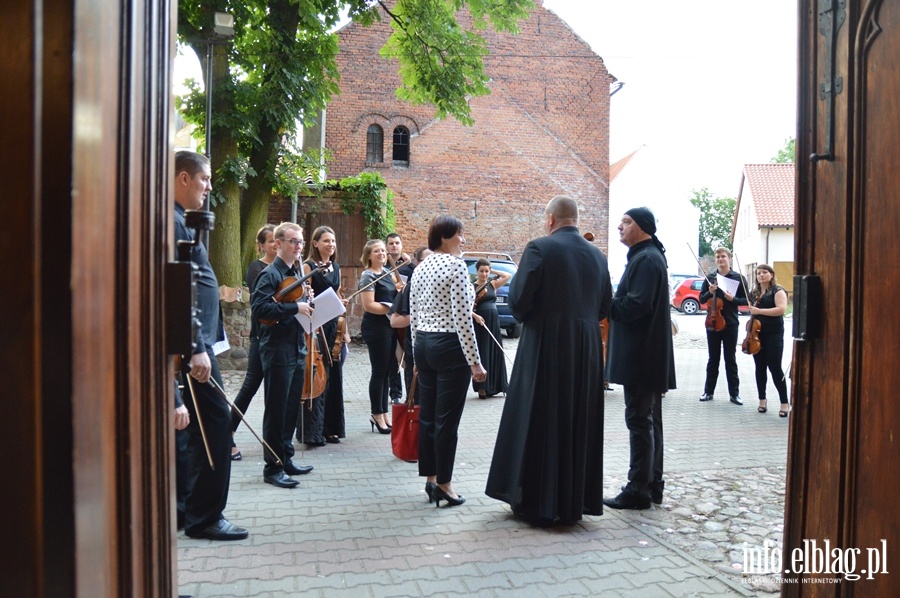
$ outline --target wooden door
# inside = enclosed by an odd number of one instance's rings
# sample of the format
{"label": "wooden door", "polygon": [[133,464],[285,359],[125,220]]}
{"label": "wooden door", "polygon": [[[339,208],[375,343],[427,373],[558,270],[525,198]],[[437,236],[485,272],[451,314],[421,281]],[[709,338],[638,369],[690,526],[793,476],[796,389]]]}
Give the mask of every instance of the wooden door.
{"label": "wooden door", "polygon": [[0,310],[3,416],[0,420],[0,452],[4,460],[4,534],[0,535],[4,596],[169,596],[176,592],[171,472],[172,379],[163,341],[163,269],[171,252],[171,107],[170,86],[175,12],[171,0],[21,0],[4,3],[0,22],[0,63],[3,91],[0,95],[0,160],[5,172],[0,214],[0,267],[4,274],[4,306]]}
{"label": "wooden door", "polygon": [[[796,262],[797,274],[819,275],[822,285],[822,302],[811,313],[823,317],[818,338],[796,343],[784,553],[786,566],[792,550],[809,548],[814,539],[820,549],[827,539],[832,549],[859,550],[854,570],[868,569],[859,581],[844,580],[840,585],[786,584],[781,588],[786,595],[896,596],[897,581],[893,557],[900,546],[900,501],[896,495],[900,476],[900,370],[897,366],[900,326],[895,300],[900,260],[900,200],[897,180],[900,148],[900,0],[800,0],[800,84],[799,105]],[[809,160],[805,156],[828,153],[828,139],[833,130],[833,159]],[[885,547],[888,560],[874,573],[869,557],[883,556]],[[831,577],[813,573],[788,577]],[[833,107],[828,91],[834,83]]]}

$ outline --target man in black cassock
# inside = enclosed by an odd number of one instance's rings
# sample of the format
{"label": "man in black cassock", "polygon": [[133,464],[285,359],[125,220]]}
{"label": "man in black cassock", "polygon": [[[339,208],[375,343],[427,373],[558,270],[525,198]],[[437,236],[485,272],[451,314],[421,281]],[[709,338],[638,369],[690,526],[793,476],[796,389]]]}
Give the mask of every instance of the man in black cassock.
{"label": "man in black cassock", "polygon": [[578,209],[575,200],[561,195],[549,201],[543,217],[548,235],[527,243],[516,274],[510,285],[509,302],[513,315],[524,325],[503,411],[485,493],[509,504],[516,515],[538,526],[567,525],[582,519],[582,514],[602,515],[603,365],[603,357],[599,323],[608,313],[611,299],[611,287],[606,258],[598,248],[583,238],[577,229]]}
{"label": "man in black cassock", "polygon": [[620,241],[628,247],[627,264],[612,302],[610,321],[608,375],[609,381],[623,385],[626,423],[630,438],[630,457],[629,482],[615,498],[604,500],[607,506],[618,509],[648,509],[651,502],[661,504],[663,494],[663,433],[661,404],[662,394],[675,387],[675,375],[669,297],[667,262],[664,256],[665,249],[656,236],[656,220],[648,208],[629,209],[622,218],[619,227]]}

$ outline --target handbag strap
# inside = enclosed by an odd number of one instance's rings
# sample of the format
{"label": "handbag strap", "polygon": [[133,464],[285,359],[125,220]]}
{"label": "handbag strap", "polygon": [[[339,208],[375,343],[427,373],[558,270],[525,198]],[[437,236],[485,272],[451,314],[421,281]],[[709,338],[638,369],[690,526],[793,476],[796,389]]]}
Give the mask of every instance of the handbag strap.
{"label": "handbag strap", "polygon": [[415,394],[417,378],[418,374],[414,372],[409,391],[407,401],[407,407],[408,411],[412,411],[415,406]]}

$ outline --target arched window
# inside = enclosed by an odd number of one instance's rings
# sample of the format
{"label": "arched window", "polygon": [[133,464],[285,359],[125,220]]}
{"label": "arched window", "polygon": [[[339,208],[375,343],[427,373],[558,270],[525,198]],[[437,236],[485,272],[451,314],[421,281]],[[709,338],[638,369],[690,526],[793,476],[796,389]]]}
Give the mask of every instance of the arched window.
{"label": "arched window", "polygon": [[383,130],[378,124],[371,124],[367,130],[367,144],[366,163],[380,163],[384,161],[383,154]]}
{"label": "arched window", "polygon": [[393,154],[392,159],[395,164],[399,164],[408,165],[409,161],[409,141],[410,137],[409,130],[403,126],[397,126],[393,132]]}

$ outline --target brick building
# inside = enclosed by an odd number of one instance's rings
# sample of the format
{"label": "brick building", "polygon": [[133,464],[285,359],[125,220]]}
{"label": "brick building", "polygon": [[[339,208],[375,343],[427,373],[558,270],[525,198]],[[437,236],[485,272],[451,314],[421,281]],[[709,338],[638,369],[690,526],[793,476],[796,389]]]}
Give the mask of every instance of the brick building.
{"label": "brick building", "polygon": [[[396,63],[378,55],[390,32],[387,19],[368,28],[352,23],[339,30],[341,90],[326,109],[325,134],[314,137],[335,153],[328,178],[338,179],[368,170],[379,171],[395,194],[397,225],[407,249],[426,244],[427,223],[442,212],[460,217],[465,225],[468,250],[504,251],[518,257],[528,240],[541,233],[541,211],[553,195],[566,194],[578,199],[582,212],[581,231],[606,232],[608,224],[610,82],[614,81],[601,59],[554,13],[539,5],[522,24],[518,36],[486,32],[490,55],[485,58],[491,95],[470,100],[475,126],[466,127],[452,119],[436,120],[433,106],[413,106],[397,99],[394,92],[400,83]],[[602,249],[607,250],[605,235],[597,234]]]}

